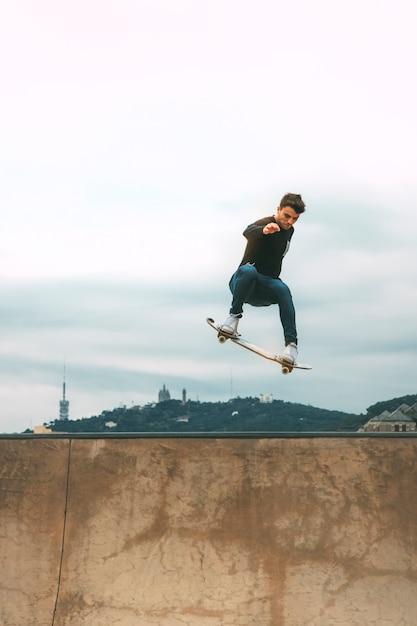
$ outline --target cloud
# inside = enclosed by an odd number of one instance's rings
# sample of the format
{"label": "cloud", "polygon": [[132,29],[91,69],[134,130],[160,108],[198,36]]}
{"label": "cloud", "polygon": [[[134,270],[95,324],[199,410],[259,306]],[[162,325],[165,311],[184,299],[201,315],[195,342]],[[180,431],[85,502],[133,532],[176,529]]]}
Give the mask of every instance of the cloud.
{"label": "cloud", "polygon": [[[192,399],[226,400],[232,395],[257,396],[261,393],[271,393],[277,398],[334,409],[361,412],[391,386],[394,397],[410,391],[415,353],[411,348],[410,333],[415,347],[414,314],[407,306],[413,297],[409,289],[397,291],[397,307],[381,307],[381,294],[372,281],[374,292],[371,299],[363,291],[361,301],[352,298],[351,286],[346,287],[349,298],[323,298],[326,275],[321,275],[314,297],[301,296],[297,311],[303,360],[313,363],[314,371],[281,378],[278,367],[230,344],[219,346],[212,330],[205,324],[204,317],[213,316],[219,321],[226,315],[230,298],[226,283],[215,285],[196,280],[184,286],[179,282],[172,282],[163,290],[160,284],[94,281],[42,281],[38,283],[10,284],[4,291],[8,305],[1,313],[2,340],[1,367],[8,385],[26,388],[11,401],[9,389],[3,397],[11,418],[4,423],[17,420],[23,430],[27,426],[29,397],[31,420],[45,421],[57,415],[64,361],[67,368],[67,395],[71,401],[72,418],[97,414],[120,403],[139,404],[157,399],[158,391],[164,382],[174,397],[180,397],[184,387]],[[247,307],[241,327],[244,336],[258,344],[278,352],[283,345],[276,307],[257,309]],[[296,266],[296,252],[291,250],[284,263]],[[405,302],[408,313],[404,315],[400,302]],[[303,294],[302,285],[295,284],[296,290]]]}
{"label": "cloud", "polygon": [[[415,315],[417,274],[415,198],[416,94],[410,85],[417,50],[413,31],[414,5],[407,0],[398,5],[355,0],[341,9],[326,0],[285,4],[262,0],[254,8],[253,3],[149,0],[81,4],[78,0],[65,8],[45,0],[9,4],[0,27],[0,52],[11,61],[2,69],[0,205],[4,208],[0,246],[0,364],[4,383],[0,398],[4,410],[0,428],[18,430],[57,415],[65,359],[71,416],[82,418],[121,403],[154,401],[163,382],[177,398],[185,386],[193,399],[221,400],[230,397],[274,393],[274,397],[357,413],[379,400],[415,392],[416,344]],[[291,288],[296,305],[301,357],[315,369],[281,378],[278,367],[230,344],[221,347],[204,320],[209,315],[222,322],[230,305],[228,281],[243,255],[245,225],[273,211],[286,191],[302,192],[308,210],[299,221],[281,277]],[[282,333],[276,308],[248,309],[240,326],[245,337],[271,350],[282,350]]]}

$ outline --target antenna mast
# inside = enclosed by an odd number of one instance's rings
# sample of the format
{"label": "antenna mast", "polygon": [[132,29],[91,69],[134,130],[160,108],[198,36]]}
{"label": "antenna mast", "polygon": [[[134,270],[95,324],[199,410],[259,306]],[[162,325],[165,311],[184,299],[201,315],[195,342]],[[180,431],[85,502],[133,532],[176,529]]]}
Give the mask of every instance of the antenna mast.
{"label": "antenna mast", "polygon": [[69,418],[69,402],[66,398],[66,367],[64,363],[63,382],[63,396],[61,401],[60,399],[59,408],[59,419],[62,420],[68,420]]}

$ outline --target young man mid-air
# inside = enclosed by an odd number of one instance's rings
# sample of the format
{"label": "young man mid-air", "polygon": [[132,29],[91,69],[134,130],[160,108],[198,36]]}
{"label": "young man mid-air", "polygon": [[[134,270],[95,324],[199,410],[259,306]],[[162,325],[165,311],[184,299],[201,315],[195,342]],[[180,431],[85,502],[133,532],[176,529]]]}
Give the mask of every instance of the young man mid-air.
{"label": "young man mid-air", "polygon": [[238,324],[243,312],[243,304],[247,303],[253,306],[268,306],[272,304],[278,304],[281,322],[283,328],[285,343],[285,349],[280,357],[292,364],[297,362],[297,336],[294,305],[289,287],[279,278],[281,271],[283,258],[289,249],[290,241],[294,233],[294,224],[305,210],[305,204],[299,194],[288,193],[282,199],[275,215],[260,219],[247,227],[243,233],[247,240],[246,248],[240,265],[231,278],[229,285],[232,295],[232,302],[228,318],[221,326],[222,332],[232,335],[237,332]]}

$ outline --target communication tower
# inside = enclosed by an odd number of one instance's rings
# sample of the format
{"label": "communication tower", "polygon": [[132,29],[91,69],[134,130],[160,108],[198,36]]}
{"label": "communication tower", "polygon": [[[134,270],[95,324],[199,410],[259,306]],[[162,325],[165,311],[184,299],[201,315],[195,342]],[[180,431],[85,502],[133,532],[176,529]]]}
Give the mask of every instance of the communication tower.
{"label": "communication tower", "polygon": [[62,420],[68,420],[69,418],[69,402],[66,398],[66,392],[65,369],[65,365],[64,367],[63,388],[63,396],[59,403],[59,419]]}

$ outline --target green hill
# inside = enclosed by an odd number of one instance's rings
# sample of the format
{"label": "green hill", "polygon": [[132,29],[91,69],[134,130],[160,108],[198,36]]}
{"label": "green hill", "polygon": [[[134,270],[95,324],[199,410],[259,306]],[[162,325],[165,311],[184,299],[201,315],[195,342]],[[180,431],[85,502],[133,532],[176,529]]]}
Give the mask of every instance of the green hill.
{"label": "green hill", "polygon": [[379,415],[386,410],[390,412],[394,411],[403,404],[408,404],[406,405],[411,406],[417,402],[417,394],[413,395],[408,395],[401,397],[385,401],[381,401],[367,408],[367,418],[369,419]]}
{"label": "green hill", "polygon": [[171,400],[141,407],[125,408],[118,408],[111,411],[104,411],[101,415],[77,420],[56,420],[47,425],[54,432],[81,433],[96,432],[241,432],[313,432],[355,431],[368,420],[367,416],[322,409],[311,406],[275,400],[269,403],[261,403],[258,398],[238,398],[225,402],[200,402]]}

